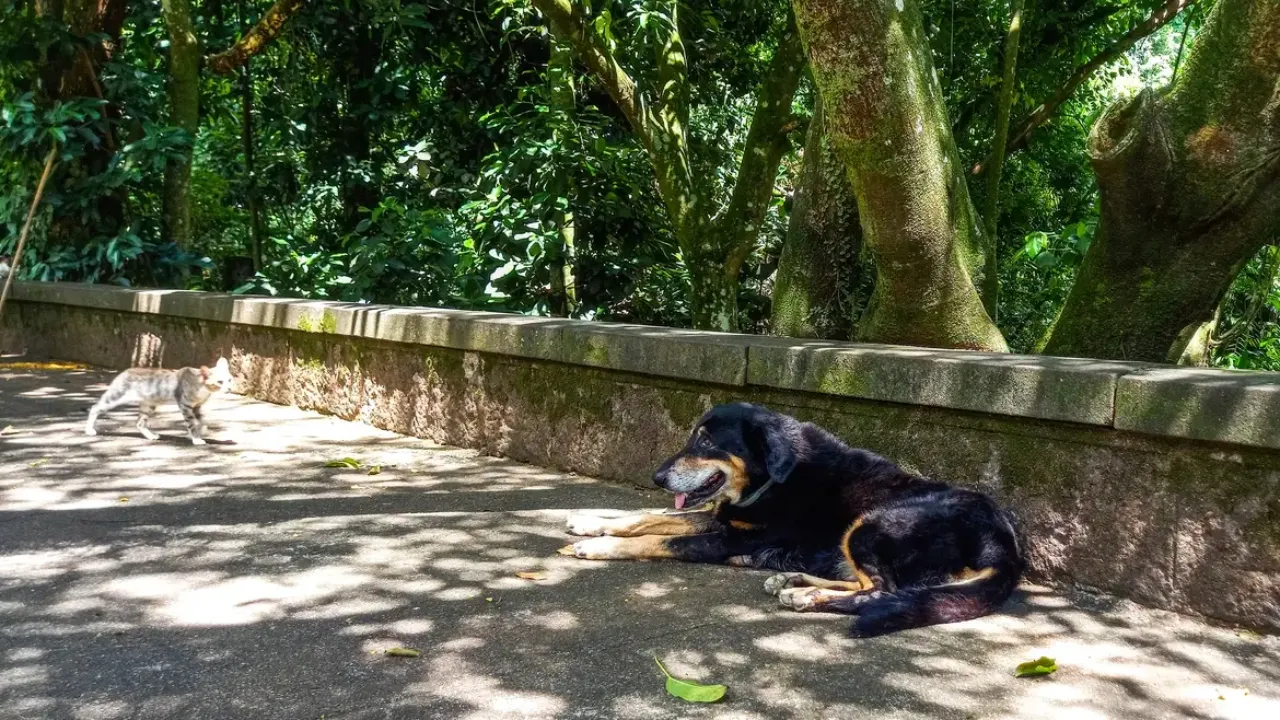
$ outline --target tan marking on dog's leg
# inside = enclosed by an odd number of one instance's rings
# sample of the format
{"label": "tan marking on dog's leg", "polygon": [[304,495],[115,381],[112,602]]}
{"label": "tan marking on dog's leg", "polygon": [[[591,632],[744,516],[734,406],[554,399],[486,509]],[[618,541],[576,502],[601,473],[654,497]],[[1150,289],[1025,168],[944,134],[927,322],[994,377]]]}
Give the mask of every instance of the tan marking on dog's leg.
{"label": "tan marking on dog's leg", "polygon": [[796,573],[779,573],[772,576],[765,581],[765,591],[773,595],[777,595],[783,590],[788,588],[805,587],[856,592],[865,589],[860,581],[858,582],[832,580],[804,573]]}
{"label": "tan marking on dog's leg", "polygon": [[639,560],[672,558],[673,554],[667,544],[668,536],[616,537],[612,536],[596,537],[580,541],[559,549],[560,554],[591,560]]}
{"label": "tan marking on dog's leg", "polygon": [[996,574],[995,568],[989,567],[976,570],[971,568],[966,567],[960,572],[954,575],[949,585],[955,585],[975,582],[990,578]]}
{"label": "tan marking on dog's leg", "polygon": [[630,537],[650,535],[673,536],[691,535],[706,532],[713,528],[715,523],[711,513],[700,512],[666,513],[648,513],[614,518],[583,515],[571,515],[567,523],[567,532],[572,535],[585,536],[605,536]]}
{"label": "tan marking on dog's leg", "polygon": [[778,596],[779,604],[799,612],[812,611],[821,611],[823,605],[842,598],[858,595],[859,591],[829,589],[816,587],[789,587],[781,590]]}
{"label": "tan marking on dog's leg", "polygon": [[871,577],[859,566],[852,554],[850,547],[850,540],[853,534],[864,526],[864,517],[858,516],[846,531],[843,536],[840,543],[840,550],[844,557],[848,572],[854,575],[858,582],[860,590],[867,591],[873,589],[875,584]]}
{"label": "tan marking on dog's leg", "polygon": [[756,530],[764,527],[762,524],[752,523],[740,520],[731,520],[729,524],[733,529],[744,531]]}

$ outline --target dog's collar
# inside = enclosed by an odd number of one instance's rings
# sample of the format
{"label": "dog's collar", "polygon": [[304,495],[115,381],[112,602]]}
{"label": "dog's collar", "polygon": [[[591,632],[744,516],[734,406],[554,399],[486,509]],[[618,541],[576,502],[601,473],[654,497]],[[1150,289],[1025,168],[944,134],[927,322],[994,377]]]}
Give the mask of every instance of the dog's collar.
{"label": "dog's collar", "polygon": [[767,491],[775,484],[775,480],[771,478],[761,487],[744,500],[735,501],[730,503],[734,507],[747,507],[755,503]]}

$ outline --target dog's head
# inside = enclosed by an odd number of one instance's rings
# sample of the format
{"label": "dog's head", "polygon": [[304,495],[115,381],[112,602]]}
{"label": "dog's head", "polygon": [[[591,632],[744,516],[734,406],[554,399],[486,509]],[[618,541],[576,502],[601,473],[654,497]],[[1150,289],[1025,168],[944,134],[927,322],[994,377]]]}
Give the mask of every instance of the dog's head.
{"label": "dog's head", "polygon": [[741,502],[770,482],[784,483],[797,463],[797,447],[800,440],[798,422],[786,416],[747,403],[732,403],[717,406],[709,411],[697,422],[683,449],[663,463],[654,476],[654,482],[660,487],[674,494],[676,508],[694,507],[713,501]]}

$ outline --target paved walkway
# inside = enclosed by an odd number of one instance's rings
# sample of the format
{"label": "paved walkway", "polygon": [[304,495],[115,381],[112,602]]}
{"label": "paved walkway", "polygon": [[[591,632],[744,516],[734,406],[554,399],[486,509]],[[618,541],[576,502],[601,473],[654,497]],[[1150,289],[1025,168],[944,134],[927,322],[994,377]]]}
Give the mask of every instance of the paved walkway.
{"label": "paved walkway", "polygon": [[[1280,639],[1224,629],[1109,598],[1027,587],[1003,614],[971,622],[858,642],[844,638],[846,619],[779,610],[761,588],[765,572],[661,563],[592,563],[556,555],[567,511],[579,508],[634,508],[664,503],[661,496],[447,448],[310,413],[230,396],[210,407],[213,444],[195,448],[185,441],[175,408],[152,424],[164,437],[151,444],[136,436],[130,414],[106,415],[96,439],[79,434],[86,411],[110,374],[0,366],[0,716],[2,718],[265,720],[456,718],[1052,718],[1280,718]],[[715,706],[688,705],[665,694],[655,654],[677,675],[730,686],[726,700]],[[1046,679],[1014,680],[1014,665],[1043,655],[1055,656],[1062,670]],[[382,468],[381,474],[324,467],[325,461],[349,456]],[[418,648],[418,658],[388,657],[381,652],[396,645]],[[545,572],[544,580],[520,579],[517,572]]]}

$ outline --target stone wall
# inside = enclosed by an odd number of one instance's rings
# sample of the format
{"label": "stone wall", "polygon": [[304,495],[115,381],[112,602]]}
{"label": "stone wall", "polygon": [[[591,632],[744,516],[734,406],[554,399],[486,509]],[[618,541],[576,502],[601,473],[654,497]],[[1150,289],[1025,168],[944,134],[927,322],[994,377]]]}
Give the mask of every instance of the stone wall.
{"label": "stone wall", "polygon": [[1029,538],[1035,575],[1102,588],[1151,605],[1280,631],[1280,385],[1275,374],[1182,369],[1164,366],[806,341],[458,311],[255,298],[177,291],[136,291],[91,286],[26,283],[16,286],[17,313],[5,313],[8,338],[21,337],[31,356],[84,361],[103,366],[208,364],[221,352],[230,358],[240,393],[371,423],[382,428],[584,474],[645,484],[657,463],[679,446],[696,416],[716,402],[745,398],[823,425],[855,445],[872,449],[924,474],[990,491],[1014,508]]}

